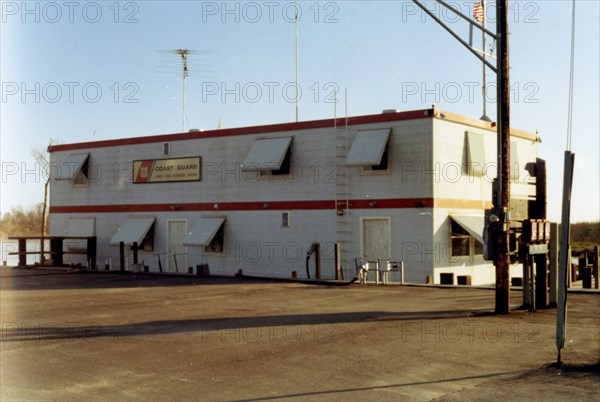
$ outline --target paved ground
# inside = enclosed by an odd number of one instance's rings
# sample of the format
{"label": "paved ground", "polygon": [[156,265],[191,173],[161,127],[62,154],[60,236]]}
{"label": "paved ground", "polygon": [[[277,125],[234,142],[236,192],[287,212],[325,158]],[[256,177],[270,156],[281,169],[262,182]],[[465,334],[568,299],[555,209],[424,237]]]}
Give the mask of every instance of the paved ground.
{"label": "paved ground", "polygon": [[[494,292],[482,289],[366,286],[326,287],[288,283],[267,283],[229,280],[72,273],[55,270],[21,270],[2,268],[0,272],[0,291],[2,331],[0,400],[344,400],[372,401],[389,400],[582,400],[600,400],[600,298],[599,294],[569,294],[568,343],[563,353],[564,366],[560,369],[549,365],[556,361],[555,334],[555,309],[531,313],[516,311],[509,316],[492,316]],[[517,303],[522,295],[515,292],[512,299]]]}

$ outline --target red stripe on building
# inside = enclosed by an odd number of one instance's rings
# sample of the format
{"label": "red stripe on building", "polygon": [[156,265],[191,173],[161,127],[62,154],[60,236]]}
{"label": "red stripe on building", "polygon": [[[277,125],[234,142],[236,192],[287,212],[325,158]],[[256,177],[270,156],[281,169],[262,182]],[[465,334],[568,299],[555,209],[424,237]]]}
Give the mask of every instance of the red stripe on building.
{"label": "red stripe on building", "polygon": [[[271,201],[237,202],[193,203],[134,204],[54,206],[50,207],[50,213],[122,213],[155,212],[224,211],[246,211],[269,210],[334,210],[336,204],[334,200],[317,200],[313,201]],[[402,198],[400,199],[372,199],[350,200],[350,209],[395,209],[418,208],[432,208],[435,201],[431,198]]]}
{"label": "red stripe on building", "polygon": [[[192,203],[133,204],[91,205],[50,206],[50,213],[125,213],[148,212],[231,211],[285,210],[335,210],[336,204],[334,200],[315,200],[313,201],[270,201],[236,202]],[[422,208],[469,209],[485,209],[491,207],[491,202],[482,200],[475,200],[432,198],[398,198],[396,199],[371,199],[349,200],[350,209],[399,209]]]}

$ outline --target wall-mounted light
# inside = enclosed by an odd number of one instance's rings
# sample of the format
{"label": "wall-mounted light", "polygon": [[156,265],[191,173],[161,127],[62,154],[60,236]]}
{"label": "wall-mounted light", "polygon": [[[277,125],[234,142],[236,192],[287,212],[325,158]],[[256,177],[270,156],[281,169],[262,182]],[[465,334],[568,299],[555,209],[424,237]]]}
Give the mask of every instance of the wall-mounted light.
{"label": "wall-mounted light", "polygon": [[216,202],[213,206],[214,209],[218,209],[219,208],[219,204],[217,203]]}
{"label": "wall-mounted light", "polygon": [[263,208],[266,209],[270,206],[269,205],[268,203],[263,203]]}
{"label": "wall-mounted light", "polygon": [[173,205],[169,208],[172,210],[178,210],[180,208],[179,205]]}
{"label": "wall-mounted light", "polygon": [[370,203],[369,201],[369,206],[374,207],[378,206],[377,205],[377,202],[375,201],[371,201]]}

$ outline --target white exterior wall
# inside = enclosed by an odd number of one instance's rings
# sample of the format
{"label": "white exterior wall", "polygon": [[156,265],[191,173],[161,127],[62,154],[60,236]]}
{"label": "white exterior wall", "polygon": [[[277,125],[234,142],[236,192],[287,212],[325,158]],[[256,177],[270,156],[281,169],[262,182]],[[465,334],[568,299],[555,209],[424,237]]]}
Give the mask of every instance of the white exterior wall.
{"label": "white exterior wall", "polygon": [[[465,130],[485,133],[487,160],[495,161],[495,135],[488,130],[428,117],[429,118],[351,125],[347,127],[306,129],[194,139],[179,140],[171,136],[169,156],[162,155],[163,141],[113,146],[105,143],[100,147],[79,145],[77,150],[56,150],[51,153],[51,162],[56,163],[71,154],[89,152],[91,168],[89,185],[74,185],[67,181],[52,181],[50,189],[50,208],[69,207],[67,212],[51,212],[51,235],[64,235],[69,217],[92,217],[96,219],[96,234],[98,238],[98,265],[102,269],[106,259],[112,258],[113,269],[118,269],[118,247],[109,245],[110,240],[120,225],[131,215],[156,216],[154,252],[139,252],[139,258],[154,271],[158,271],[156,253],[161,253],[162,265],[166,270],[167,226],[169,220],[185,220],[189,229],[203,216],[225,216],[225,244],[223,254],[204,254],[201,247],[187,247],[186,267],[208,262],[212,274],[234,275],[240,268],[247,274],[288,277],[296,270],[300,278],[305,277],[305,257],[312,243],[321,244],[321,278],[334,278],[334,244],[337,240],[336,225],[342,219],[347,219],[350,231],[348,261],[343,261],[345,279],[354,275],[354,258],[361,258],[361,219],[368,217],[389,218],[391,224],[390,259],[405,261],[405,281],[423,283],[429,275],[438,284],[440,272],[453,272],[457,275],[472,275],[473,284],[493,283],[493,265],[479,257],[474,260],[451,258],[449,213],[483,213],[483,201],[491,201],[491,183],[479,177],[473,178],[461,173],[464,154]],[[343,218],[338,217],[332,203],[336,199],[335,165],[342,162],[335,159],[336,136],[347,134],[349,148],[358,130],[391,128],[389,147],[389,171],[364,173],[360,167],[348,167],[348,198],[355,201]],[[197,182],[132,184],[132,161],[137,160],[188,157],[202,157],[202,180]],[[254,172],[242,172],[240,167],[256,138],[292,136],[291,176],[259,176]],[[325,201],[330,203],[315,209],[300,209],[288,204],[248,210],[247,203],[279,202]],[[520,161],[535,160],[535,148],[529,140],[517,139],[520,143]],[[369,200],[397,200],[401,206],[369,205]],[[290,211],[291,228],[281,228],[282,211]],[[452,206],[455,200],[469,200],[481,203],[473,209],[473,204]],[[113,206],[110,212],[97,212],[104,206]],[[310,261],[311,276],[314,277],[314,256]],[[91,208],[90,212],[77,212],[81,206]]]}
{"label": "white exterior wall", "polygon": [[[125,212],[51,213],[51,235],[64,235],[69,217],[92,217],[96,219],[96,234],[98,238],[98,264],[101,269],[106,259],[111,257],[114,270],[118,264],[118,247],[109,245],[110,239],[127,217],[133,215],[156,216],[154,252],[139,252],[139,258],[154,271],[158,271],[157,253],[164,253],[167,246],[167,220],[186,220],[189,230],[200,217],[209,215],[226,216],[224,254],[204,254],[200,247],[188,247],[187,267],[208,261],[212,273],[232,275],[240,269],[249,274],[289,277],[294,270],[304,278],[306,253],[312,243],[321,243],[321,276],[326,279],[335,277],[333,245],[336,240],[336,223],[339,219],[334,209],[298,210],[293,207],[261,210],[222,209],[228,203],[295,201],[333,201],[335,196],[335,134],[333,127],[282,132],[171,141],[170,156],[162,156],[163,142],[144,144],[94,147],[51,153],[51,163],[57,163],[72,154],[90,152],[90,184],[74,185],[67,181],[52,181],[50,191],[50,207],[127,205]],[[359,167],[349,167],[348,198],[357,200],[432,197],[431,184],[413,172],[415,164],[430,163],[431,145],[431,119],[427,119],[386,122],[337,128],[338,134],[347,132],[349,147],[357,131],[366,129],[391,128],[389,161],[391,168],[389,172],[363,173]],[[349,256],[360,257],[359,218],[367,216],[389,216],[392,224],[392,259],[405,259],[408,267],[407,278],[421,279],[432,268],[423,262],[420,253],[411,245],[430,242],[430,227],[418,213],[421,209],[389,209],[379,208],[355,209],[351,206],[348,216],[351,229]],[[187,157],[200,156],[202,160],[202,182],[133,184],[131,162],[136,160]],[[254,172],[241,172],[240,165],[256,138],[294,136],[291,148],[292,175],[288,176],[259,176]],[[186,204],[220,204],[217,208],[206,210],[186,210]],[[281,228],[281,211],[290,211],[291,228]],[[146,204],[161,204],[162,211],[139,211]],[[345,266],[354,276],[354,263],[352,258]],[[314,258],[310,259],[310,270],[314,278]],[[167,265],[162,254],[163,270]]]}
{"label": "white exterior wall", "polygon": [[[482,255],[453,257],[451,251],[451,214],[483,215],[485,208],[491,207],[492,199],[492,182],[496,175],[496,158],[497,139],[495,131],[469,126],[439,119],[434,119],[434,140],[433,150],[437,173],[434,188],[435,199],[466,200],[471,208],[467,208],[459,202],[444,202],[439,204],[447,204],[435,209],[433,230],[434,241],[441,253],[434,263],[434,282],[439,283],[440,278],[439,274],[452,272],[456,275],[470,275],[472,285],[490,285],[495,283],[495,268],[491,262],[484,260]],[[522,138],[513,135],[510,140],[518,145],[518,161],[515,167],[520,170],[519,181],[511,183],[511,198],[525,198],[529,195],[535,195],[535,187],[527,184],[529,178],[523,169],[528,162],[535,162],[537,155],[537,142]],[[467,150],[465,139],[465,131],[482,134],[484,138],[486,168],[482,177],[469,175],[465,170],[465,157]],[[520,266],[513,266],[510,275],[521,277],[522,273]],[[480,206],[475,205],[479,202]]]}

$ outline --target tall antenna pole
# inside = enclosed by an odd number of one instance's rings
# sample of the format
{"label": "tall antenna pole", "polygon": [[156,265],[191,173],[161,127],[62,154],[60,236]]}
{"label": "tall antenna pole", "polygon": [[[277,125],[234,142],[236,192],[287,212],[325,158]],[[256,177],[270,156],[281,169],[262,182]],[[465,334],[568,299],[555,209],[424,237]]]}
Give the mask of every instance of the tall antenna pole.
{"label": "tall antenna pole", "polygon": [[296,82],[295,89],[295,112],[296,122],[300,121],[299,120],[299,92],[298,83],[299,79],[298,62],[298,5],[297,0],[295,0],[295,84]]}
{"label": "tall antenna pole", "polygon": [[485,62],[487,53],[486,48],[486,35],[485,31],[486,25],[486,7],[485,0],[481,0],[482,10],[483,14],[482,27],[483,27],[482,34],[482,47],[484,63],[483,62],[482,69],[483,74],[482,83],[483,109],[483,114],[481,120],[487,121],[491,121],[487,115],[487,86],[486,67]]}
{"label": "tall antenna pole", "polygon": [[185,122],[186,118],[186,83],[189,72],[187,62],[187,57],[190,53],[189,49],[176,49],[176,53],[180,55],[182,59],[183,71],[183,78],[182,87],[183,85],[182,92],[183,92],[182,99],[182,132],[186,132],[186,126]]}

